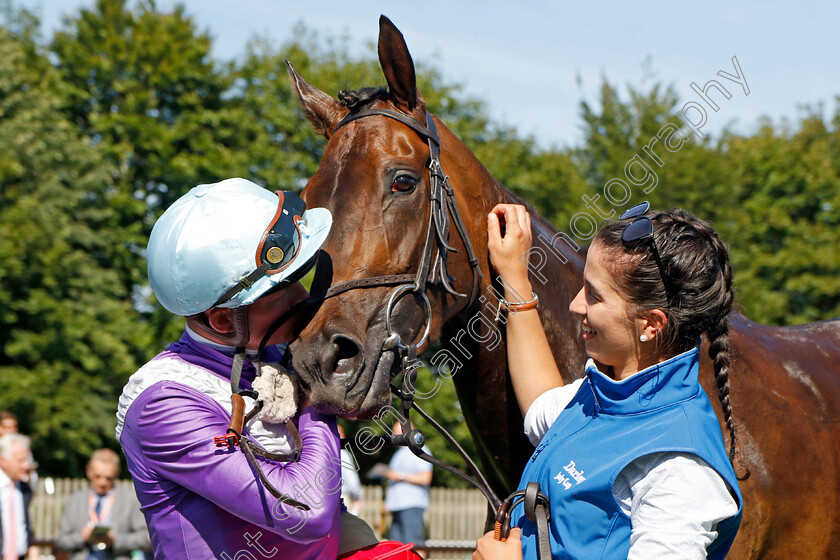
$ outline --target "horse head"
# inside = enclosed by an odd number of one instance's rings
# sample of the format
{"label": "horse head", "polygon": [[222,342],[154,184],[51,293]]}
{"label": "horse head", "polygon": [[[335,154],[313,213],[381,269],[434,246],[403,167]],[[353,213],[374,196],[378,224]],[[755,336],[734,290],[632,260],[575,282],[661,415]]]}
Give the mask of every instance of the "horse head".
{"label": "horse head", "polygon": [[[440,122],[428,116],[424,99],[417,89],[414,65],[402,35],[388,19],[381,16],[378,55],[388,87],[339,93],[339,101],[310,85],[288,65],[292,86],[311,124],[328,140],[320,166],[303,191],[302,196],[310,207],[326,207],[333,213],[335,222],[320,259],[313,292],[320,286],[343,286],[351,289],[324,301],[291,349],[294,367],[317,407],[349,416],[370,417],[391,401],[390,381],[401,361],[392,347],[398,341],[403,348],[416,343],[423,351],[440,336],[441,326],[454,315],[464,310],[476,294],[478,267],[487,268],[485,212],[476,214],[482,218],[454,224],[460,235],[449,235],[450,217],[445,200],[429,201],[435,182],[430,168],[439,134],[446,147],[444,166],[462,178],[455,205],[486,205],[478,192],[494,181],[472,155]],[[470,263],[470,239],[480,250]]]}

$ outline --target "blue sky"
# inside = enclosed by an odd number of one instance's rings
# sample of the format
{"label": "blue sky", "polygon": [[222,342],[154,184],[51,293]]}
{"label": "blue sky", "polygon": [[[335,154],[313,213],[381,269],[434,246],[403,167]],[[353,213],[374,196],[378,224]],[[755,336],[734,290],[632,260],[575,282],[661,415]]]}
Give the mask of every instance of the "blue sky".
{"label": "blue sky", "polygon": [[[579,100],[594,101],[603,76],[615,84],[642,85],[644,61],[649,60],[655,81],[674,85],[683,103],[699,100],[690,85],[693,81],[701,87],[716,78],[733,96],[727,100],[714,92],[720,111],[708,110],[704,131],[713,135],[725,125],[749,134],[761,115],[795,121],[804,105],[823,103],[827,115],[835,113],[835,95],[840,94],[840,2],[729,2],[679,3],[662,0],[646,2],[461,2],[434,0],[423,2],[396,2],[346,1],[286,2],[279,0],[186,0],[182,2],[200,28],[214,37],[214,57],[228,60],[241,54],[248,39],[258,35],[280,44],[290,37],[293,26],[300,21],[323,36],[348,36],[360,49],[377,38],[379,13],[387,15],[404,34],[415,61],[423,61],[440,68],[447,82],[461,84],[467,94],[485,100],[494,120],[535,136],[542,145],[568,146],[580,142]],[[62,14],[72,14],[81,6],[93,6],[93,0],[15,0],[16,5],[28,7],[41,16],[46,37],[60,24]],[[750,91],[746,96],[742,87],[717,75],[720,70],[733,74],[732,56],[737,57]],[[172,7],[173,0],[156,0],[160,10]]]}

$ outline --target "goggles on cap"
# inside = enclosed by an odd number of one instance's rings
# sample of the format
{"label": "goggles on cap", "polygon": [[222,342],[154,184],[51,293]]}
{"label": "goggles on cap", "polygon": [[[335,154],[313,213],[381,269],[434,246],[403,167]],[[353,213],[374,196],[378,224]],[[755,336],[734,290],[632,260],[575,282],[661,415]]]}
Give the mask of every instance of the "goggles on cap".
{"label": "goggles on cap", "polygon": [[[247,289],[258,279],[264,275],[269,275],[281,272],[291,265],[298,253],[301,243],[300,224],[304,221],[303,216],[306,209],[306,204],[296,193],[289,191],[275,191],[279,198],[277,211],[269,225],[264,232],[258,245],[255,256],[256,269],[238,282],[220,297],[213,306],[221,305],[243,290]],[[294,280],[302,277],[311,266],[303,266],[301,274],[294,274]],[[285,286],[295,281],[289,278],[281,284]]]}

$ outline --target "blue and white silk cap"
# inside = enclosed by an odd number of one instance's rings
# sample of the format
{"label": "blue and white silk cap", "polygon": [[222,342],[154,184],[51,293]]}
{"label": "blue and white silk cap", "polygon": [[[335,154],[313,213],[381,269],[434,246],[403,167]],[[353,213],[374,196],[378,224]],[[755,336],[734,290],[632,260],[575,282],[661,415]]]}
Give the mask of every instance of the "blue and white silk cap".
{"label": "blue and white silk cap", "polygon": [[332,216],[326,208],[305,209],[305,205],[293,192],[272,192],[242,178],[232,178],[217,183],[198,185],[173,203],[154,224],[147,248],[148,272],[151,286],[162,306],[174,314],[186,316],[197,314],[216,306],[233,308],[248,305],[277,285],[292,278],[311,262],[328,235],[332,224]]}

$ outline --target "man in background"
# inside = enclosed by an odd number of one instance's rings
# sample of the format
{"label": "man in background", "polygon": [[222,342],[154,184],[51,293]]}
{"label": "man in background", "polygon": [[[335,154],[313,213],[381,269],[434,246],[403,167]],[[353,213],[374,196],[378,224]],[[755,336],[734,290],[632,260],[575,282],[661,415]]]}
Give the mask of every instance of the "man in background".
{"label": "man in background", "polygon": [[69,496],[66,501],[56,547],[72,554],[72,560],[128,560],[134,550],[150,550],[150,543],[145,521],[133,489],[124,486],[116,487],[115,483],[120,473],[120,457],[111,449],[99,449],[92,454],[86,469],[86,474],[91,486]]}
{"label": "man in background", "polygon": [[[0,437],[8,433],[19,434],[19,421],[16,415],[8,410],[0,411]],[[30,467],[28,474],[24,481],[28,483],[33,492],[37,491],[38,483],[38,476],[36,470],[38,465],[33,457],[30,449],[29,459]]]}
{"label": "man in background", "polygon": [[4,560],[23,559],[29,551],[33,538],[28,511],[32,495],[31,488],[27,482],[31,468],[30,457],[30,441],[28,437],[15,433],[8,433],[0,437],[0,505],[2,529],[0,533],[0,548]]}
{"label": "man in background", "polygon": [[8,433],[19,433],[19,424],[17,416],[11,412],[5,410],[0,412],[0,437]]}

